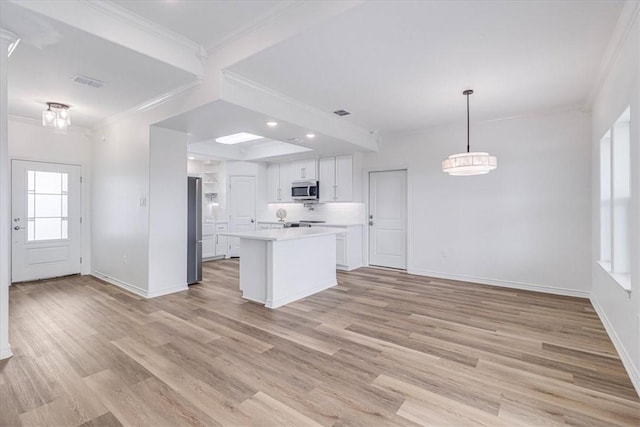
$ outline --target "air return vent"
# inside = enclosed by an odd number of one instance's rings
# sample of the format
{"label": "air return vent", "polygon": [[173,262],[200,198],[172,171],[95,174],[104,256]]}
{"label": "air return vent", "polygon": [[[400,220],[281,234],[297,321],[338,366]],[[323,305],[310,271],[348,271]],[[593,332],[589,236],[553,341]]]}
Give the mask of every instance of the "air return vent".
{"label": "air return vent", "polygon": [[85,76],[80,75],[76,75],[72,78],[74,82],[85,85],[95,88],[101,88],[104,86],[104,82],[100,80],[93,78]]}
{"label": "air return vent", "polygon": [[351,113],[345,110],[341,109],[333,112],[335,114],[339,116],[343,116],[350,115]]}

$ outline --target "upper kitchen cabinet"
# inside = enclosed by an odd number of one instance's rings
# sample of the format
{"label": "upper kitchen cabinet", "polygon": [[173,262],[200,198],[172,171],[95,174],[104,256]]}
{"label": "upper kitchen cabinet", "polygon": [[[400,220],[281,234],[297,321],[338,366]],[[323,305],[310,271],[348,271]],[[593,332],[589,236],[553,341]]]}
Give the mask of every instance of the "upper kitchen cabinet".
{"label": "upper kitchen cabinet", "polygon": [[349,202],[353,201],[353,159],[351,155],[326,158],[319,159],[320,202]]}
{"label": "upper kitchen cabinet", "polygon": [[291,181],[304,180],[318,180],[317,167],[317,161],[314,159],[306,159],[302,160],[295,161],[291,163],[292,172]]}
{"label": "upper kitchen cabinet", "polygon": [[278,164],[268,164],[267,170],[268,202],[278,203],[279,202],[291,202],[292,200],[291,195],[292,167],[290,163],[280,163]]}

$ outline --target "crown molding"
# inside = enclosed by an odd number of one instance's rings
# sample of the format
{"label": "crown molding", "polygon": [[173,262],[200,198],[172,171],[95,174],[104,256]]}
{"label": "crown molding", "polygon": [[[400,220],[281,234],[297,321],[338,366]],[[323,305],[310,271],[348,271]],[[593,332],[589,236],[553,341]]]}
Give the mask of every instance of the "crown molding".
{"label": "crown molding", "polygon": [[182,35],[172,31],[154,22],[134,13],[123,7],[108,0],[84,0],[83,3],[97,11],[103,14],[111,17],[129,25],[134,26],[141,30],[171,41],[173,43],[182,45],[187,50],[198,53],[201,51],[201,45]]}
{"label": "crown molding", "polygon": [[605,80],[618,57],[620,52],[630,33],[632,27],[640,14],[640,1],[634,0],[626,0],[606,49],[598,67],[597,76],[584,103],[583,108],[589,112]]}
{"label": "crown molding", "polygon": [[302,102],[294,98],[272,89],[226,69],[220,71],[221,79],[221,99],[252,110],[283,119],[290,122],[356,145],[364,149],[374,151],[378,149],[378,136],[377,132],[365,129],[338,118],[332,114]]}
{"label": "crown molding", "polygon": [[[12,115],[8,115],[9,121],[18,122],[40,127],[42,127],[41,120],[28,117]],[[73,125],[67,128],[67,133],[81,133],[87,135],[90,131],[90,129],[85,127]]]}
{"label": "crown molding", "polygon": [[27,0],[23,1],[9,0],[18,6],[47,17],[142,54],[197,76],[204,76],[204,61],[207,57],[206,52],[202,46],[185,37],[129,11],[109,1],[91,0],[69,2],[65,1],[39,1]]}
{"label": "crown molding", "polygon": [[187,91],[200,85],[202,80],[198,79],[192,82],[191,82],[141,103],[131,108],[118,113],[103,120],[90,129],[94,131],[144,111],[150,110],[160,105],[165,103]]}

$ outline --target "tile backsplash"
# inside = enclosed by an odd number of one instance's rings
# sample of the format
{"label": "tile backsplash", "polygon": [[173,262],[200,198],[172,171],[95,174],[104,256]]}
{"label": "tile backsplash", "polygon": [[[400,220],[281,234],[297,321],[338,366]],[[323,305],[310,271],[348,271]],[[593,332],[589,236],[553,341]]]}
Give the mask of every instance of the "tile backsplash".
{"label": "tile backsplash", "polygon": [[286,209],[287,213],[286,221],[313,220],[322,220],[331,223],[358,223],[360,224],[365,222],[365,207],[363,203],[321,203],[313,204],[311,211],[308,207],[304,207],[302,203],[282,203],[280,204],[268,204],[265,212],[259,216],[259,221],[277,221],[276,211],[280,208]]}

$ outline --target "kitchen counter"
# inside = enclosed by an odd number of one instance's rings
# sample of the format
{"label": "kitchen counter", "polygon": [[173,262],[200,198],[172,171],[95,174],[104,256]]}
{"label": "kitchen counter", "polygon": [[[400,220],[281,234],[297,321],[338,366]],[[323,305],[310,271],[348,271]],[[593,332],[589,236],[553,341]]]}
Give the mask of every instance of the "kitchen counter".
{"label": "kitchen counter", "polygon": [[240,278],[239,285],[243,298],[263,304],[268,308],[276,308],[311,295],[336,285],[336,236],[345,233],[345,229],[325,227],[302,227],[300,228],[276,229],[221,233],[221,235],[240,238]]}
{"label": "kitchen counter", "polygon": [[257,230],[253,231],[220,233],[220,235],[224,235],[232,237],[237,237],[249,239],[271,241],[280,241],[297,239],[310,238],[327,235],[333,235],[345,233],[345,229],[326,227],[322,223],[322,226],[306,227],[300,227],[280,229]]}
{"label": "kitchen counter", "polygon": [[[323,223],[309,223],[313,227],[347,227],[351,226],[364,225],[363,223],[351,222],[347,223],[333,222],[327,222]],[[264,221],[260,220],[256,223],[271,224],[282,224],[285,222],[278,221]],[[287,220],[286,222],[304,222],[304,220],[300,221],[301,220]]]}

